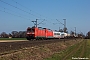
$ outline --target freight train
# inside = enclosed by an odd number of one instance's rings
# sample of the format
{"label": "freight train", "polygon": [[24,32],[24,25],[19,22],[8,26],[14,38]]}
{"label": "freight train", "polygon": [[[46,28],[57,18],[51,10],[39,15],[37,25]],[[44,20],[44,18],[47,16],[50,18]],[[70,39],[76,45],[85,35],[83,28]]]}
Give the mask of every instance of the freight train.
{"label": "freight train", "polygon": [[27,36],[26,38],[28,39],[26,40],[30,40],[34,39],[38,40],[41,39],[39,40],[44,39],[58,39],[65,38],[67,35],[68,34],[63,32],[63,33],[57,31],[53,31],[49,29],[45,28],[35,27],[30,27],[32,28],[28,27],[27,30],[27,34],[26,32]]}

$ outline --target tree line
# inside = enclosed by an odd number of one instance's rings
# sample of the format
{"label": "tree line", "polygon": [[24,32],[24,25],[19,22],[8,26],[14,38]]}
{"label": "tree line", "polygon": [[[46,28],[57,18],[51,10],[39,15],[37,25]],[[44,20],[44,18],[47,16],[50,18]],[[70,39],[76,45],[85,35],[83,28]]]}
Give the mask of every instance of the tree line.
{"label": "tree line", "polygon": [[[10,38],[8,37],[17,38],[26,38],[26,31],[12,31],[12,32],[8,34],[6,32],[2,32],[0,35],[0,38]],[[77,35],[78,37],[82,37],[86,39],[90,39],[90,31],[85,35],[82,33],[78,33]],[[76,33],[72,31],[71,30],[70,35],[74,35]],[[61,31],[62,33],[62,30]]]}
{"label": "tree line", "polygon": [[86,39],[90,39],[90,30],[86,35],[85,39],[86,37]]}
{"label": "tree line", "polygon": [[0,38],[10,38],[8,37],[15,38],[25,38],[26,36],[26,31],[12,31],[11,33],[7,34],[6,32],[2,32],[0,35]]}

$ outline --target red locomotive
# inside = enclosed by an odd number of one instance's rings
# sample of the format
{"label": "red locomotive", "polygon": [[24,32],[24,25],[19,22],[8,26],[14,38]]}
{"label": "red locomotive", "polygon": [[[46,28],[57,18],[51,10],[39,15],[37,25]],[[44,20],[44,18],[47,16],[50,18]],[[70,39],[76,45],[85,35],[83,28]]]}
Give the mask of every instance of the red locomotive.
{"label": "red locomotive", "polygon": [[36,39],[42,39],[53,38],[53,31],[50,30],[46,28],[42,28],[32,27],[33,28],[28,27],[27,30],[27,40]]}
{"label": "red locomotive", "polygon": [[53,31],[49,29],[45,28],[35,27],[31,27],[33,28],[28,27],[27,30],[27,38],[26,36],[27,40],[36,39],[36,40],[43,39],[54,39],[59,38],[57,39],[68,37],[66,36],[71,36],[68,34],[63,32]]}

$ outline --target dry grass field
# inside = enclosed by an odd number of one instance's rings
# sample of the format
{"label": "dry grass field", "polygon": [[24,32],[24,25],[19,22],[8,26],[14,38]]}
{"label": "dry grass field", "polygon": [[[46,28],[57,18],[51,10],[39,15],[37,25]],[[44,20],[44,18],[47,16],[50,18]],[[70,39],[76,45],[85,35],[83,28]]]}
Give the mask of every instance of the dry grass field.
{"label": "dry grass field", "polygon": [[[56,41],[58,42],[52,41],[47,41],[47,43],[44,41],[40,41],[42,42],[37,43],[34,41],[32,41],[36,43],[35,44],[31,46],[30,46],[32,43],[30,41],[25,43],[25,42],[14,43],[17,45],[13,47],[16,47],[14,48],[19,47],[17,48],[21,47],[23,48],[18,49],[14,49],[7,51],[9,50],[1,52],[0,56],[0,60],[67,60],[68,59],[69,60],[73,58],[71,57],[75,58],[73,57],[83,57],[88,56],[86,57],[90,58],[90,56],[87,52],[90,51],[88,49],[90,49],[89,47],[90,45],[90,40],[88,43],[88,40],[86,40],[80,39],[76,40],[72,39],[74,40],[62,41]],[[10,48],[12,48],[13,45],[12,45],[7,48],[7,49]],[[80,51],[80,55],[79,53]],[[86,55],[85,54],[86,51]],[[86,50],[87,48],[87,51]]]}

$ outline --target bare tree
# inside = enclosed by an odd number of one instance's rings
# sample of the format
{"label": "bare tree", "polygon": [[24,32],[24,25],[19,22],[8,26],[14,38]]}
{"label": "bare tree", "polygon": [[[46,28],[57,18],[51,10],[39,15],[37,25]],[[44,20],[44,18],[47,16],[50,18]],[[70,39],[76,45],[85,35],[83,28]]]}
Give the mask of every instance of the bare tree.
{"label": "bare tree", "polygon": [[78,34],[78,37],[81,38],[85,38],[85,36],[82,32]]}
{"label": "bare tree", "polygon": [[10,33],[7,35],[10,37],[12,37],[12,34]]}
{"label": "bare tree", "polygon": [[11,33],[13,34],[11,34],[13,38],[25,38],[26,36],[26,31],[18,31],[20,32],[16,31],[12,31]]}
{"label": "bare tree", "polygon": [[72,31],[70,32],[71,36],[74,36],[75,33]]}
{"label": "bare tree", "polygon": [[59,29],[59,32],[64,32],[63,29]]}
{"label": "bare tree", "polygon": [[13,39],[14,38],[18,38],[19,34],[18,35],[18,31],[13,31],[11,32],[12,34]]}
{"label": "bare tree", "polygon": [[1,35],[2,38],[8,38],[8,34],[5,33],[7,32],[2,32]]}
{"label": "bare tree", "polygon": [[86,36],[87,39],[90,39],[90,31],[89,31]]}
{"label": "bare tree", "polygon": [[63,30],[66,34],[67,32],[67,28],[63,28]]}
{"label": "bare tree", "polygon": [[20,31],[18,32],[19,38],[25,38],[26,36],[26,31]]}
{"label": "bare tree", "polygon": [[26,31],[23,31],[22,34],[23,36],[21,37],[26,38]]}

